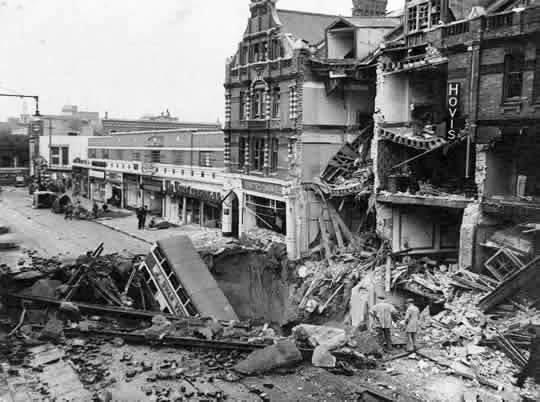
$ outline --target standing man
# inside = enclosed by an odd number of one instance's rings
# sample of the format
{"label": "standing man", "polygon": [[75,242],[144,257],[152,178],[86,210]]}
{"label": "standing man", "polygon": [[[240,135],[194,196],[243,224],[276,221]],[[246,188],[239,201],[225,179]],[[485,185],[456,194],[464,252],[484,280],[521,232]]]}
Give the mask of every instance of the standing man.
{"label": "standing man", "polygon": [[420,310],[414,303],[414,299],[408,299],[407,302],[408,307],[406,311],[405,320],[404,318],[406,328],[407,338],[407,351],[411,352],[416,350],[416,337],[419,325]]}
{"label": "standing man", "polygon": [[142,225],[141,229],[144,229],[146,225],[146,219],[149,212],[148,207],[145,205],[142,212]]}
{"label": "standing man", "polygon": [[138,223],[138,230],[140,230],[142,229],[143,213],[143,207],[141,206],[136,209],[136,215]]}
{"label": "standing man", "polygon": [[391,303],[387,302],[385,297],[386,296],[382,295],[378,297],[378,301],[376,305],[372,307],[371,312],[372,318],[373,316],[374,326],[377,330],[381,339],[388,350],[392,350],[392,345],[391,330],[393,319],[393,317],[397,316],[397,310]]}
{"label": "standing man", "polygon": [[96,201],[93,202],[92,211],[94,219],[97,219],[98,217],[99,208]]}

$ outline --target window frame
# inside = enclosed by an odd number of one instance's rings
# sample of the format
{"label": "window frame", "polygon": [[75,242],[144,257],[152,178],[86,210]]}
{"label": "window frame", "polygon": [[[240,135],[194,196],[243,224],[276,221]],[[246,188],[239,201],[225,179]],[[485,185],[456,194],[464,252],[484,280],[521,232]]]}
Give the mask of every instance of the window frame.
{"label": "window frame", "polygon": [[[525,56],[524,52],[518,51],[509,52],[505,55],[504,60],[503,92],[503,103],[508,102],[516,101],[521,99],[523,94],[524,79],[523,75],[525,68]],[[515,84],[519,82],[519,88],[518,93],[513,92]]]}

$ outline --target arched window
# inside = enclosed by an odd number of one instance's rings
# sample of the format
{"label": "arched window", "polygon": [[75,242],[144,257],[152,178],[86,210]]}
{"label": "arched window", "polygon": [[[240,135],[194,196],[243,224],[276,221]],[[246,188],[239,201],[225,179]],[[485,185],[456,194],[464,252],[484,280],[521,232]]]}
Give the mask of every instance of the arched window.
{"label": "arched window", "polygon": [[522,95],[524,62],[525,64],[524,54],[520,52],[513,52],[505,55],[504,66],[504,71],[503,100],[506,100],[514,98],[520,98]]}

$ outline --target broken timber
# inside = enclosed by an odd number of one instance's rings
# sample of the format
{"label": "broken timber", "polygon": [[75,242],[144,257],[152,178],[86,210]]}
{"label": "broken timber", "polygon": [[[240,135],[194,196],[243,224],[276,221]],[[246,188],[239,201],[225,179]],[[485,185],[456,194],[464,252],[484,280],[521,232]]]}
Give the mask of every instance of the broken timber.
{"label": "broken timber", "polygon": [[494,307],[511,296],[530,281],[537,275],[537,271],[540,261],[540,256],[537,256],[518,271],[511,275],[494,290],[490,293],[480,300],[479,306],[483,311],[487,311]]}
{"label": "broken timber", "polygon": [[[91,304],[78,302],[71,302],[82,311],[112,316],[145,319],[151,319],[156,316],[160,315],[170,320],[182,321],[187,322],[191,325],[204,325],[204,318],[194,318],[179,316],[163,313],[159,311],[154,311],[138,310],[119,307]],[[62,300],[53,299],[53,298],[40,297],[10,293],[1,295],[10,298],[29,301],[51,305],[59,307],[62,302]]]}

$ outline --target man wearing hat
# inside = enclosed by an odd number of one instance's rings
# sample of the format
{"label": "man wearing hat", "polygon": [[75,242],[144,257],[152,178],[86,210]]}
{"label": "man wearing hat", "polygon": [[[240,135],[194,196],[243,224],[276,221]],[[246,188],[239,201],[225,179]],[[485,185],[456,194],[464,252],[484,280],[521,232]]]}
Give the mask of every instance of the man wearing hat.
{"label": "man wearing hat", "polygon": [[397,311],[391,303],[387,302],[385,296],[382,295],[378,297],[378,301],[376,305],[372,307],[371,314],[373,318],[374,326],[378,331],[387,349],[391,350],[393,345],[392,342],[391,335],[392,317],[397,315]]}
{"label": "man wearing hat", "polygon": [[419,321],[420,311],[418,307],[414,303],[414,299],[408,299],[407,302],[408,307],[406,311],[404,322],[405,322],[408,343],[407,344],[407,351],[416,351],[416,337],[419,325]]}

